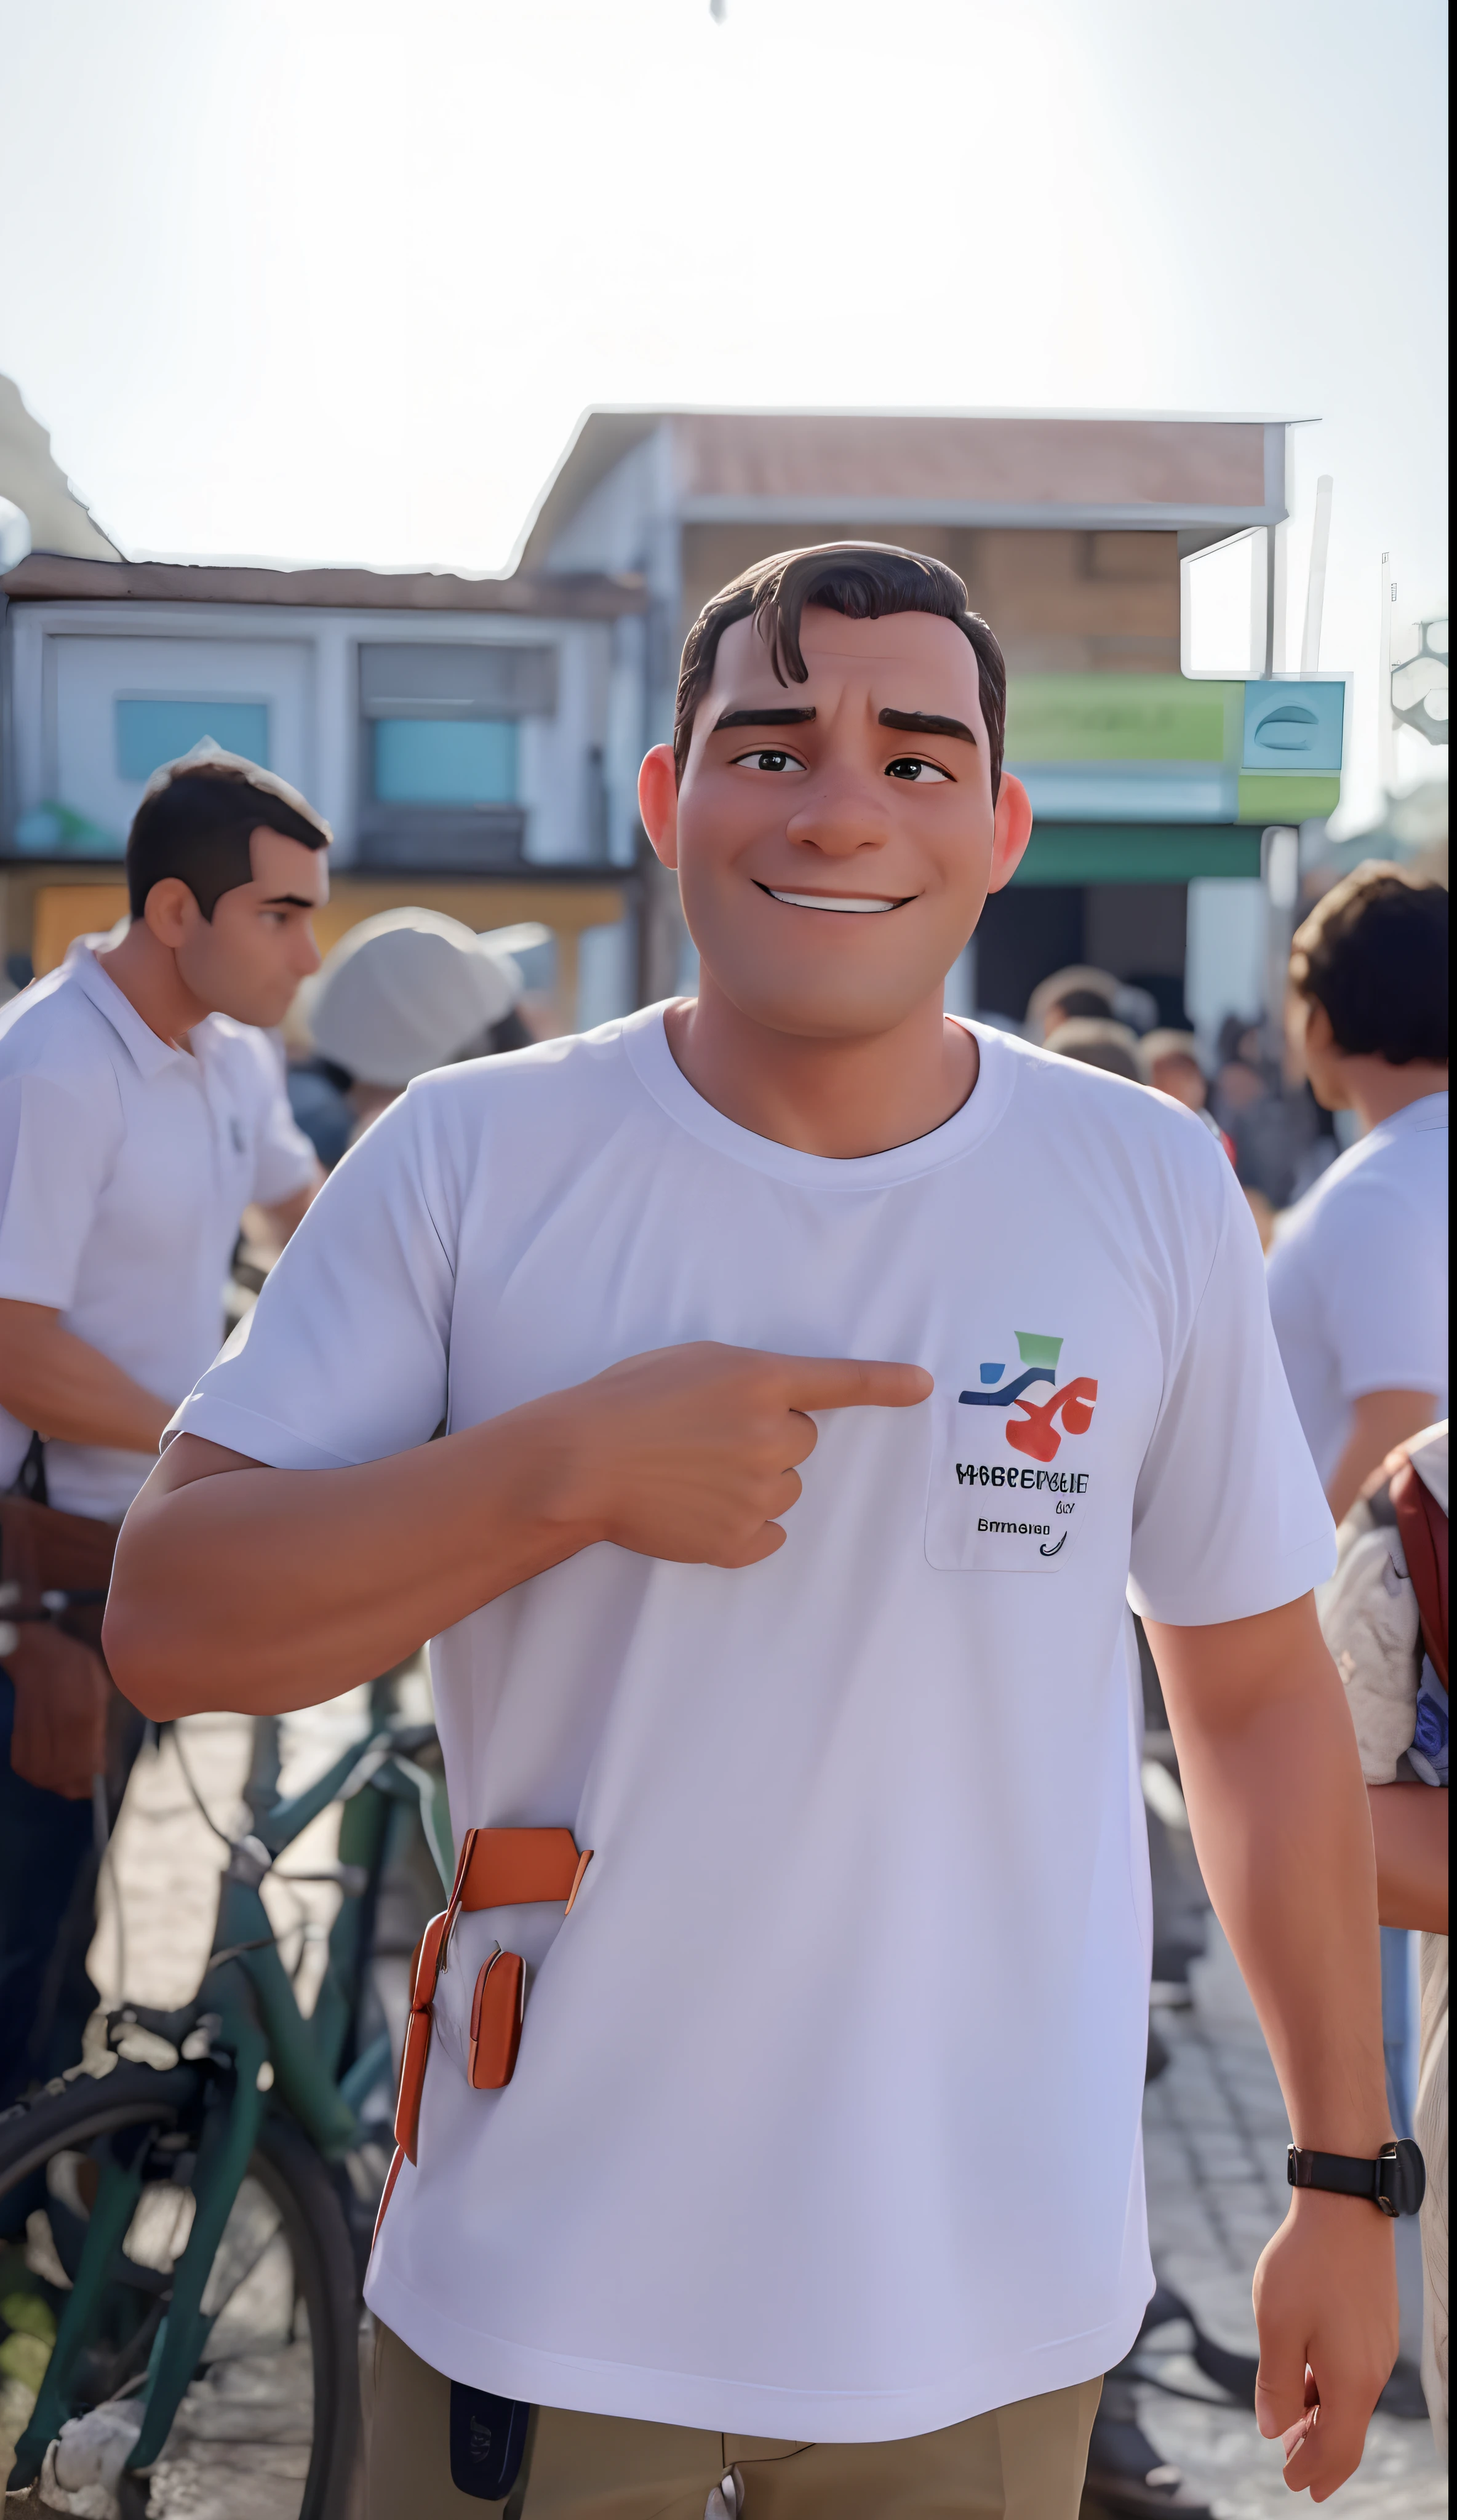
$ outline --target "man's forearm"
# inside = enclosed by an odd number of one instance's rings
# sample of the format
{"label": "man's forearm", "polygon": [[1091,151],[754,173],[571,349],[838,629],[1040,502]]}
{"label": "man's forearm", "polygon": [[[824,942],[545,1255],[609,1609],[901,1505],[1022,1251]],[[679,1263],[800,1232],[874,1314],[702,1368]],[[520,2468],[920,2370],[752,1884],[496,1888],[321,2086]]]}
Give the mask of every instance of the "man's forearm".
{"label": "man's forearm", "polygon": [[1390,2138],[1382,2050],[1376,1872],[1367,1798],[1343,1693],[1307,1598],[1264,1617],[1205,1629],[1148,1628],[1176,1745],[1197,1851],[1210,1896],[1256,2006],[1299,2145],[1371,2156]]}
{"label": "man's forearm", "polygon": [[867,1360],[795,1358],[695,1342],[624,1360],[585,1382],[443,1439],[353,1468],[275,1471],[193,1435],[179,1437],[144,1486],[123,1525],[106,1620],[107,1654],[122,1688],[145,1712],[159,1718],[210,1706],[279,1711],[322,1700],[384,1670],[501,1594],[600,1541],[666,1561],[743,1568],[758,1563],[786,1543],[781,1518],[801,1493],[797,1468],[816,1444],[815,1411],[917,1405],[930,1395],[932,1377],[917,1366]]}
{"label": "man's forearm", "polygon": [[43,1438],[143,1453],[155,1453],[172,1407],[134,1381],[120,1367],[63,1327],[57,1313],[49,1307],[7,1301],[0,1303],[0,1403],[13,1418],[38,1431]]}
{"label": "man's forearm", "polygon": [[1414,1781],[1368,1788],[1376,1860],[1380,1920],[1385,1926],[1448,1934],[1448,1811],[1446,1790]]}
{"label": "man's forearm", "polygon": [[531,1503],[542,1440],[532,1441],[533,1411],[524,1410],[464,1432],[359,1467],[299,1471],[269,1469],[195,1437],[180,1437],[146,1484],[123,1524],[106,1625],[108,1661],[122,1689],[142,1711],[159,1720],[206,1708],[277,1713],[325,1700],[399,1663],[432,1637],[516,1585],[575,1552],[592,1536],[545,1519]]}
{"label": "man's forearm", "polygon": [[1355,1505],[1368,1479],[1382,1465],[1389,1452],[1432,1423],[1436,1405],[1434,1395],[1416,1390],[1390,1389],[1364,1394],[1353,1403],[1351,1431],[1326,1491],[1333,1518],[1339,1526]]}

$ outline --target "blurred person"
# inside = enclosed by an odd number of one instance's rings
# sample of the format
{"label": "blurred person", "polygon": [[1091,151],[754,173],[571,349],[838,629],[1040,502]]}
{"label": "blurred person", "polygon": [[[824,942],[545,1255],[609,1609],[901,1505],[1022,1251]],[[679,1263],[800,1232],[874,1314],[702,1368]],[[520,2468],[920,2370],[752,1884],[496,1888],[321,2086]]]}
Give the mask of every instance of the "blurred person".
{"label": "blurred person", "polygon": [[1060,1021],[1048,1035],[1043,1046],[1049,1052],[1136,1083],[1143,1082],[1137,1055],[1137,1036],[1128,1027],[1106,1016],[1075,1015]]}
{"label": "blurred person", "polygon": [[1445,1420],[1418,1434],[1388,1458],[1340,1530],[1338,1573],[1317,1595],[1323,1631],[1346,1689],[1368,1790],[1376,1853],[1379,1912],[1386,1930],[1420,1934],[1420,2036],[1415,2131],[1427,2165],[1428,2188],[1421,2215],[1424,2274],[1423,2383],[1439,2448],[1446,2447],[1448,2408],[1448,1751],[1449,1741],[1448,1525],[1449,1500],[1448,1428]]}
{"label": "blurred person", "polygon": [[305,992],[304,1017],[325,1074],[346,1101],[350,1116],[348,1144],[419,1075],[466,1059],[528,1046],[533,1037],[519,1013],[524,982],[517,964],[458,921],[424,908],[406,906],[359,922],[332,948]]}
{"label": "blurred person", "polygon": [[1286,1215],[1267,1263],[1271,1312],[1291,1391],[1337,1521],[1344,1519],[1366,1480],[1395,1444],[1445,1414],[1448,1371],[1447,1209],[1448,898],[1444,889],[1374,861],[1357,869],[1327,893],[1295,934],[1291,963],[1291,1028],[1317,1102],[1328,1111],[1353,1110],[1364,1133]]}
{"label": "blurred person", "polygon": [[1237,1161],[1233,1141],[1217,1122],[1209,1108],[1208,1083],[1199,1054],[1197,1040],[1192,1033],[1171,1028],[1159,1028],[1145,1035],[1137,1045],[1138,1070],[1143,1082],[1192,1110],[1218,1139],[1230,1162]]}
{"label": "blurred person", "polygon": [[[288,1109],[279,1058],[263,1028],[279,1025],[301,979],[318,967],[309,918],[327,896],[328,825],[282,780],[208,743],[152,777],[125,849],[131,922],[119,939],[80,937],[58,968],[0,1011],[0,1577],[21,1584],[28,1609],[46,1588],[105,1593],[119,1521],[152,1465],[170,1411],[221,1343],[224,1283],[245,1209],[256,1204],[280,1240],[297,1224],[322,1176]],[[99,1838],[114,1822],[143,1721],[112,1688],[100,1652],[100,1609],[22,1626],[0,1685],[0,2104],[72,2062],[97,1995],[85,1968]]]}
{"label": "blurred person", "polygon": [[1077,1017],[1112,1018],[1119,985],[1115,976],[1092,966],[1066,967],[1044,977],[1031,992],[1026,1011],[1025,1025],[1028,1039],[1046,1043],[1049,1035],[1064,1021]]}
{"label": "blurred person", "polygon": [[1144,1035],[1139,1043],[1137,1057],[1139,1072],[1144,1082],[1193,1110],[1204,1111],[1208,1104],[1208,1085],[1199,1054],[1197,1041],[1193,1033],[1162,1027]]}
{"label": "blurred person", "polygon": [[[1370,1824],[1347,1717],[1310,1601],[1335,1537],[1277,1363],[1256,1243],[1227,1163],[1161,1098],[944,1013],[944,977],[1028,840],[1030,800],[1004,765],[1005,660],[944,563],[882,546],[838,545],[767,560],[711,599],[688,635],[673,730],[640,773],[643,826],[681,886],[700,992],[583,1035],[418,1078],[337,1170],[238,1338],[189,1398],[122,1537],[106,1632],[117,1665],[158,1719],[210,1703],[281,1709],[336,1693],[428,1638],[463,1870],[417,1985],[395,2159],[366,2287],[378,2322],[367,2494],[379,2520],[467,2508],[449,2445],[530,2427],[524,2508],[577,2513],[754,2511],[1075,2516],[1101,2373],[1129,2350],[1151,2292],[1139,2145],[1149,1971],[1128,1602],[1146,1618],[1204,1872],[1268,2030],[1298,2139],[1374,2164],[1388,2142]],[[1259,2419],[1293,2487],[1328,2494],[1352,2471],[1397,2339],[1394,2247],[1382,2213],[1306,2182],[1261,2258]]]}

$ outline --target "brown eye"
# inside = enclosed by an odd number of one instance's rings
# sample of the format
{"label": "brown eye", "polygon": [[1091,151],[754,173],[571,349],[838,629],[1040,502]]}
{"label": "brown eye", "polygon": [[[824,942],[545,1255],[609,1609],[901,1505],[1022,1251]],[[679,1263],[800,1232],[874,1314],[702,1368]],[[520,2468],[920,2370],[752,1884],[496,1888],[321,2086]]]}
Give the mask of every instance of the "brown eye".
{"label": "brown eye", "polygon": [[928,761],[915,757],[899,757],[887,765],[886,776],[916,784],[949,784],[951,775]]}
{"label": "brown eye", "polygon": [[735,757],[734,766],[747,766],[773,775],[803,767],[797,757],[787,751],[771,748],[763,748]]}

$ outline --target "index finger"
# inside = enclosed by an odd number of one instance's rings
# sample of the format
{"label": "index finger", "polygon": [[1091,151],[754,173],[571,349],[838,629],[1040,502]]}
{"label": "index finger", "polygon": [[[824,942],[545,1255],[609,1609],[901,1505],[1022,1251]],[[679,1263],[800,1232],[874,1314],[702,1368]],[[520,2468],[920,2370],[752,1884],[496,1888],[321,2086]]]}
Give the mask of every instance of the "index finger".
{"label": "index finger", "polygon": [[902,1408],[917,1405],[932,1394],[934,1379],[925,1369],[908,1363],[841,1359],[822,1360],[787,1357],[780,1360],[786,1372],[788,1406],[803,1413],[857,1407]]}

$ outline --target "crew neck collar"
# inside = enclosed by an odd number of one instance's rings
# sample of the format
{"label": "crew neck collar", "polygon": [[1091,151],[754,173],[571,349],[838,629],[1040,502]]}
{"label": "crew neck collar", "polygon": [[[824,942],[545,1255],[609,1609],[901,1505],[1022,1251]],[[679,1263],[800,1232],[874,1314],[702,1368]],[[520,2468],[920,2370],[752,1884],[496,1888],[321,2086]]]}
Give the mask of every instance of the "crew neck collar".
{"label": "crew neck collar", "polygon": [[1418,1098],[1375,1124],[1365,1139],[1356,1141],[1357,1147],[1369,1144],[1378,1139],[1406,1132],[1445,1128],[1448,1123],[1448,1093],[1445,1088]]}
{"label": "crew neck collar", "polygon": [[1003,1114],[1015,1082],[1015,1057],[1001,1033],[956,1017],[976,1037],[980,1055],[978,1081],[967,1101],[942,1125],[909,1143],[863,1157],[829,1158],[795,1148],[743,1128],[703,1098],[679,1069],[667,1040],[664,1018],[669,1000],[627,1016],[622,1025],[623,1045],[638,1080],[670,1119],[713,1151],[761,1174],[803,1188],[834,1192],[876,1190],[919,1178],[961,1158],[986,1138]]}

